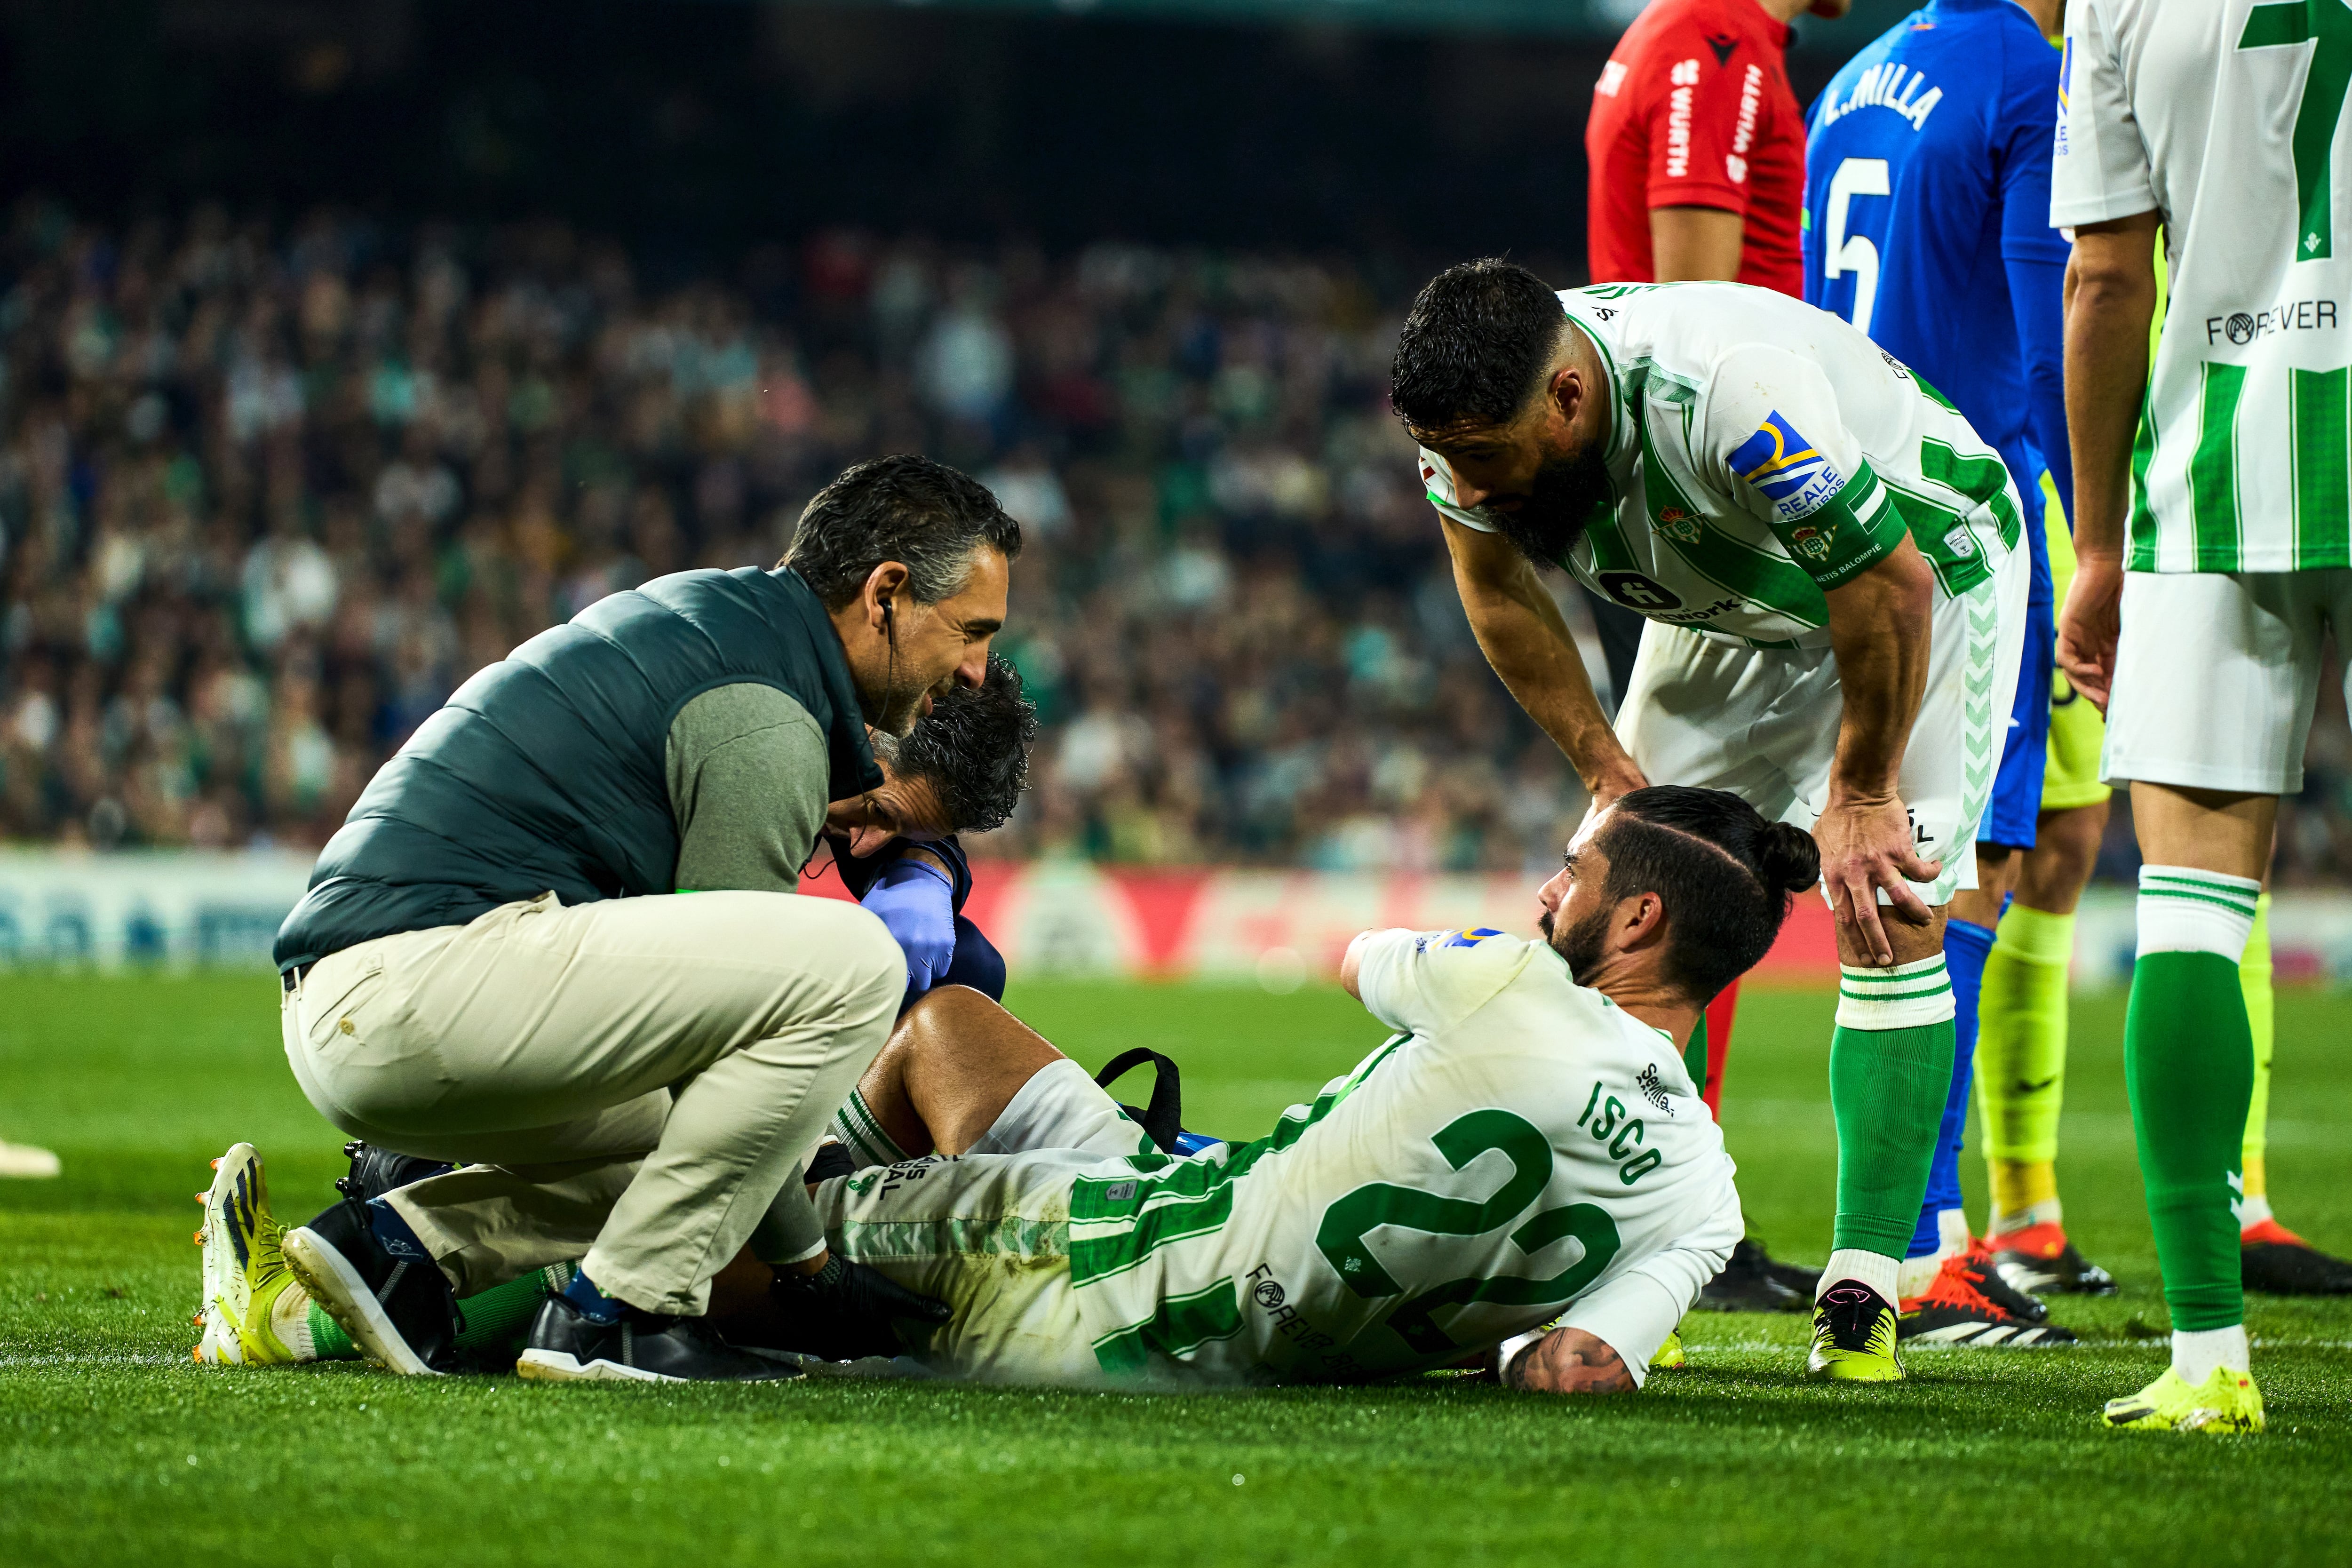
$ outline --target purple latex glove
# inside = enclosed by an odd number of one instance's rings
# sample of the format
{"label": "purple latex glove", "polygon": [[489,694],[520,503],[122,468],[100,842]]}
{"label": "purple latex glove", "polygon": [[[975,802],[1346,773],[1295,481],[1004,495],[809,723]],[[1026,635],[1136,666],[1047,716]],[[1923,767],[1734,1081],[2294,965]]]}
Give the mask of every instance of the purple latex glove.
{"label": "purple latex glove", "polygon": [[947,873],[926,860],[909,856],[893,863],[878,876],[860,902],[881,919],[904,952],[908,970],[908,1001],[928,991],[953,961],[956,939],[952,904],[953,882]]}

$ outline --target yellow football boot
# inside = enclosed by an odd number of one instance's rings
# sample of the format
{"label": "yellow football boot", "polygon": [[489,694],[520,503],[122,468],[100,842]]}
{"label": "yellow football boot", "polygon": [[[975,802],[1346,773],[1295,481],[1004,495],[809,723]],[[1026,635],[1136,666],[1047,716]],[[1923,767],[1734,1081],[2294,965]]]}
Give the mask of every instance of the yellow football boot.
{"label": "yellow football boot", "polygon": [[1814,1332],[1806,1369],[1807,1376],[1818,1380],[1885,1383],[1902,1381],[1906,1375],[1897,1353],[1898,1317],[1896,1306],[1860,1281],[1849,1279],[1835,1283],[1814,1305]]}
{"label": "yellow football boot", "polygon": [[2217,1367],[2201,1383],[2192,1386],[2169,1367],[2156,1380],[2137,1394],[2106,1402],[2102,1419],[2106,1427],[2137,1431],[2174,1431],[2221,1434],[2253,1434],[2264,1430],[2263,1397],[2249,1373]]}
{"label": "yellow football boot", "polygon": [[204,1200],[205,1224],[199,1237],[204,1247],[203,1337],[194,1354],[197,1362],[214,1365],[286,1364],[310,1359],[289,1347],[272,1324],[276,1312],[307,1310],[307,1300],[284,1260],[280,1243],[286,1228],[270,1215],[263,1163],[251,1145],[239,1142],[215,1163],[215,1178]]}

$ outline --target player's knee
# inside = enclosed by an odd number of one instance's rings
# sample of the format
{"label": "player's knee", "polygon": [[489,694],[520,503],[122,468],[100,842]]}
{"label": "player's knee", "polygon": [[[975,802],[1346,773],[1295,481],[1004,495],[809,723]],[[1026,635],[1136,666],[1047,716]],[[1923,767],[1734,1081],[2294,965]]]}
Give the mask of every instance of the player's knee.
{"label": "player's knee", "polygon": [[998,1004],[982,993],[960,984],[942,984],[928,992],[902,1014],[890,1041],[890,1049],[919,1056],[941,1050],[953,1051],[957,1039],[969,1037],[983,1015],[1003,1013]]}

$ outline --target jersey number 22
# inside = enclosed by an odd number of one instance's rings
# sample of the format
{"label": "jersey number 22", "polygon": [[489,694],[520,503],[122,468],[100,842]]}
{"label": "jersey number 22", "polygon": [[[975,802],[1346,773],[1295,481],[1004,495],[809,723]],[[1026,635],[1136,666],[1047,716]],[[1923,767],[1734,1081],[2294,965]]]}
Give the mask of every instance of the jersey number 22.
{"label": "jersey number 22", "polygon": [[[1318,1249],[1356,1295],[1370,1299],[1402,1295],[1407,1289],[1373,1255],[1367,1241],[1371,1231],[1385,1226],[1437,1236],[1475,1238],[1513,1222],[1532,1205],[1549,1182],[1555,1155],[1548,1136],[1513,1112],[1496,1108],[1470,1111],[1434,1134],[1430,1141],[1453,1170],[1461,1171],[1484,1153],[1501,1152],[1514,1173],[1488,1199],[1475,1203],[1384,1183],[1365,1184],[1334,1202],[1325,1212],[1317,1237]],[[1580,1242],[1583,1255],[1549,1279],[1510,1275],[1464,1278],[1442,1283],[1407,1298],[1385,1321],[1414,1352],[1427,1356],[1446,1355],[1459,1347],[1433,1320],[1433,1312],[1484,1301],[1520,1307],[1565,1303],[1606,1269],[1622,1245],[1613,1218],[1597,1205],[1580,1203],[1543,1210],[1512,1230],[1510,1239],[1520,1255],[1528,1256],[1571,1236]]]}

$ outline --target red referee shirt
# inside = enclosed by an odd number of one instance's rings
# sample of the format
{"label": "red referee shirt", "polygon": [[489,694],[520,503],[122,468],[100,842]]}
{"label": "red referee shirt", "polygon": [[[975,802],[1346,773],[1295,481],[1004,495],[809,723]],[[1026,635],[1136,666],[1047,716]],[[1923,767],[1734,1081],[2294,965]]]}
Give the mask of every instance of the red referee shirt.
{"label": "red referee shirt", "polygon": [[1740,213],[1746,221],[1738,281],[1803,296],[1800,224],[1804,195],[1805,126],[1784,68],[1790,27],[1767,15],[1756,0],[1654,0],[1623,34],[1597,84],[1588,125],[1590,272],[1593,282],[1654,280],[1649,213],[1655,206],[1700,206]]}

